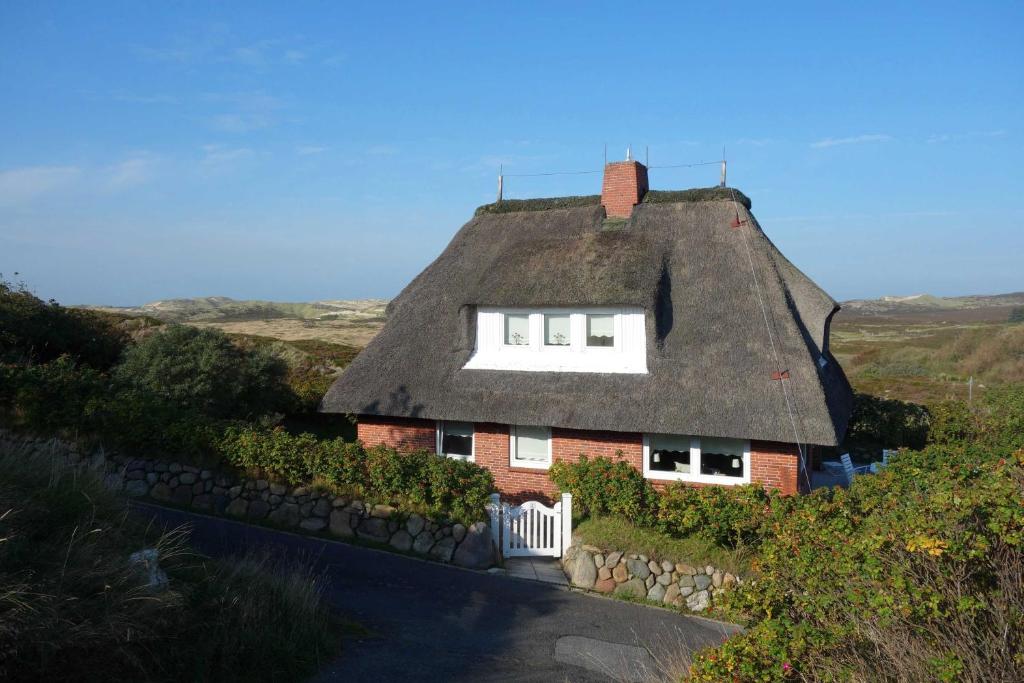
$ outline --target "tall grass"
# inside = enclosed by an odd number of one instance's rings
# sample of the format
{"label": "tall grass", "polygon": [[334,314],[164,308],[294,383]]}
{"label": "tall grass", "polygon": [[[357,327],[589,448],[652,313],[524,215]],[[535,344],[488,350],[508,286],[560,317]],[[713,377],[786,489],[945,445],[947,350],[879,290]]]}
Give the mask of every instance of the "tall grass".
{"label": "tall grass", "polygon": [[[313,672],[336,649],[337,637],[322,598],[320,581],[308,574],[252,557],[233,562],[209,560],[188,548],[186,528],[162,533],[143,527],[128,513],[124,499],[105,489],[96,474],[64,467],[56,452],[49,457],[19,452],[0,452],[0,679],[7,680],[154,681],[187,680],[301,680]],[[171,583],[165,591],[147,588],[138,570],[129,564],[128,555],[144,547],[156,547]]]}

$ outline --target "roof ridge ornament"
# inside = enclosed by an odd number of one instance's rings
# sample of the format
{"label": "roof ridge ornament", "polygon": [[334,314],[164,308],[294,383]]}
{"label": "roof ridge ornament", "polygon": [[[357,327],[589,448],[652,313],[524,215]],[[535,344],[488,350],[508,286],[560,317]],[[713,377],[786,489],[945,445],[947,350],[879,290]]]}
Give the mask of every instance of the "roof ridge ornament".
{"label": "roof ridge ornament", "polygon": [[626,161],[630,161],[632,160],[631,151],[631,145],[627,145],[626,156]]}

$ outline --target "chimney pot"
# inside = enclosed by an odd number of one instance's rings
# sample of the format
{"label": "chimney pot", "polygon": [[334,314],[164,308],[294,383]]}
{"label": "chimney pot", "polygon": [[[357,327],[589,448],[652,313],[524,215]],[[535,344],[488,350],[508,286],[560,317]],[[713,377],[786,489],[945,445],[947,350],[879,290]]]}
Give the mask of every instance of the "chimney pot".
{"label": "chimney pot", "polygon": [[604,172],[601,202],[605,209],[608,217],[619,217],[626,218],[630,217],[634,206],[641,201],[648,190],[648,175],[646,166],[636,161],[629,159],[625,161],[609,163],[605,166]]}

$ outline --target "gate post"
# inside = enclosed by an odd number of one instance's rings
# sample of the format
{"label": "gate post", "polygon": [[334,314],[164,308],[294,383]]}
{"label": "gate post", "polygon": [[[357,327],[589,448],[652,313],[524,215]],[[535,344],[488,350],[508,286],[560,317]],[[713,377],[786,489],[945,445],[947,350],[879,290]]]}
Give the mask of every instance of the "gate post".
{"label": "gate post", "polygon": [[561,543],[560,556],[564,557],[565,551],[572,543],[572,494],[567,492],[562,494],[561,499]]}
{"label": "gate post", "polygon": [[490,502],[487,507],[490,520],[490,525],[492,540],[494,547],[500,551],[500,511],[501,507],[500,502],[500,495],[497,493],[493,493],[489,496]]}

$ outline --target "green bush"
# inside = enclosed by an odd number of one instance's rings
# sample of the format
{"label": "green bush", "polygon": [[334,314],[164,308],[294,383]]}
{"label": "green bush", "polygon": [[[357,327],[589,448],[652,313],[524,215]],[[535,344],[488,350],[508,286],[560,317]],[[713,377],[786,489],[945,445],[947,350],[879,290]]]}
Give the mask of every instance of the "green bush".
{"label": "green bush", "polygon": [[288,408],[293,400],[285,381],[287,366],[281,359],[264,349],[246,350],[238,347],[221,331],[173,325],[146,338],[125,352],[123,361],[115,369],[115,379],[124,386],[145,390],[186,412],[196,412],[214,418],[251,418]]}
{"label": "green bush", "polygon": [[16,423],[36,432],[48,433],[58,430],[90,432],[95,426],[93,415],[102,403],[106,394],[107,379],[100,372],[88,366],[78,364],[72,357],[64,355],[48,363],[33,365],[5,365],[0,376],[0,408],[11,414]]}
{"label": "green bush", "polygon": [[925,445],[929,431],[930,418],[928,409],[917,404],[855,392],[851,419],[847,429],[846,442],[853,447],[872,449],[886,448],[891,449],[904,447],[911,448],[920,448]]}
{"label": "green bush", "polygon": [[901,452],[878,475],[857,477],[850,489],[822,490],[794,499],[785,514],[771,515],[757,561],[758,578],[731,595],[731,606],[751,620],[746,632],[696,657],[691,674],[693,681],[772,681],[787,678],[813,680],[1023,680],[1024,671],[1024,584],[1024,452],[960,445]]}
{"label": "green bush", "polygon": [[471,522],[481,519],[490,494],[494,489],[493,477],[489,471],[472,463],[454,460],[423,450],[404,454],[383,445],[365,449],[358,443],[346,442],[340,439],[320,440],[309,434],[292,435],[280,428],[268,429],[247,426],[228,428],[220,442],[219,451],[225,460],[239,467],[259,470],[269,475],[279,477],[293,484],[316,482],[386,502],[409,503],[436,515],[447,515],[454,519]]}
{"label": "green bush", "polygon": [[652,523],[657,502],[657,495],[649,481],[644,478],[642,473],[625,460],[620,451],[615,460],[601,456],[591,459],[582,454],[577,462],[555,461],[549,469],[549,478],[564,492],[570,492],[573,496],[574,505],[591,515],[611,514],[624,516],[640,524]]}
{"label": "green bush", "polygon": [[694,536],[711,541],[722,547],[733,548],[743,545],[756,545],[761,539],[763,522],[772,514],[772,505],[783,506],[786,500],[773,490],[769,491],[757,484],[727,487],[716,486],[696,487],[676,482],[666,488],[660,498],[657,514],[658,527],[664,532],[674,537],[681,538]]}
{"label": "green bush", "polygon": [[0,362],[45,363],[66,355],[80,362],[102,370],[108,369],[117,362],[127,342],[127,335],[115,326],[109,317],[94,312],[63,308],[54,301],[44,302],[27,290],[24,284],[14,285],[0,278]]}
{"label": "green bush", "polygon": [[958,400],[948,400],[931,407],[933,416],[928,443],[947,445],[975,442],[994,448],[1016,449],[1024,447],[1024,385],[1009,384],[989,388],[973,406]]}
{"label": "green bush", "polygon": [[976,440],[979,427],[976,415],[971,411],[966,402],[957,400],[947,400],[930,406],[931,420],[928,436],[928,444],[949,445]]}

